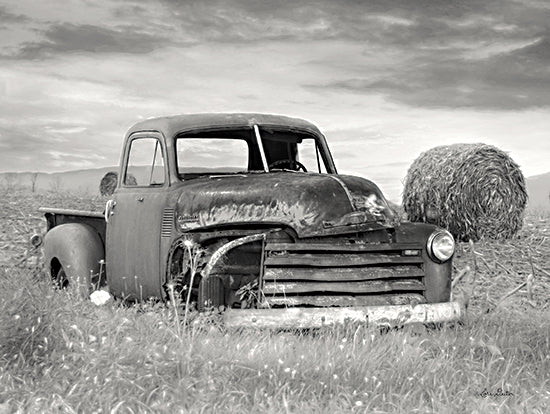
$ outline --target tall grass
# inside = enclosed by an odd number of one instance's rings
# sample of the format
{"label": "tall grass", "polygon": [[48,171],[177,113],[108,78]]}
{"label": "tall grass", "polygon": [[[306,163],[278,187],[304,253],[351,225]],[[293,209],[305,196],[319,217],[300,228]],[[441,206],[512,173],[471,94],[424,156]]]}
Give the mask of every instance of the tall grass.
{"label": "tall grass", "polygon": [[[549,216],[540,214],[533,216],[516,239],[504,242],[480,242],[473,247],[461,245],[455,263],[458,270],[468,265],[476,270],[476,280],[462,280],[457,287],[466,291],[474,287],[469,316],[463,325],[434,330],[416,326],[384,333],[358,325],[308,332],[226,331],[215,323],[183,328],[171,305],[148,303],[134,307],[115,302],[99,307],[70,291],[54,290],[27,257],[38,257],[27,249],[26,238],[41,219],[36,213],[37,203],[50,204],[57,200],[53,196],[46,200],[7,194],[4,200],[3,226],[7,231],[0,239],[6,262],[0,269],[0,412],[70,412],[96,413],[181,412],[332,412],[545,413],[550,411],[550,261]],[[532,299],[524,288],[499,304],[503,295],[523,283],[533,270],[535,274]],[[92,208],[93,201],[63,198],[57,205],[76,208]]]}
{"label": "tall grass", "polygon": [[179,331],[171,307],[151,304],[129,307],[114,303],[99,308],[69,291],[56,291],[27,273],[14,271],[0,276],[0,405],[19,412],[287,412],[546,412],[550,404],[550,313],[497,311],[470,319],[464,325],[434,330],[417,327],[383,333],[358,325],[312,332],[268,332],[248,331],[226,332],[215,324]]}

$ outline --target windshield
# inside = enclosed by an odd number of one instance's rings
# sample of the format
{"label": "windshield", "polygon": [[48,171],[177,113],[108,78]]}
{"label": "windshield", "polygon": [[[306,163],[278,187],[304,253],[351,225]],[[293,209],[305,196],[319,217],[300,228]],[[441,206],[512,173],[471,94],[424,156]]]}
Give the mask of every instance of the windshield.
{"label": "windshield", "polygon": [[315,139],[311,138],[307,138],[298,140],[272,140],[262,135],[262,141],[266,156],[266,160],[270,171],[281,170],[326,173],[326,168],[319,152]]}
{"label": "windshield", "polygon": [[254,129],[221,131],[216,133],[211,131],[201,134],[196,134],[176,137],[176,148],[178,172],[180,178],[186,179],[207,175],[220,175],[255,172],[274,172],[279,171],[327,173],[325,162],[316,139],[310,135],[304,133],[291,131],[277,131],[254,128]]}
{"label": "windshield", "polygon": [[178,170],[179,174],[196,173],[224,173],[247,172],[249,163],[248,156],[248,146],[245,140],[239,139],[217,138],[194,138],[190,138],[178,139],[176,147],[177,152]]}

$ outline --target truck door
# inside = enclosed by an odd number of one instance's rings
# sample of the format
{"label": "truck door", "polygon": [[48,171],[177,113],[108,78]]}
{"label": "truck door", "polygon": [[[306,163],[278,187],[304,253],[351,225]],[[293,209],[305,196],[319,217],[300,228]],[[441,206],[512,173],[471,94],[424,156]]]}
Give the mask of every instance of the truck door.
{"label": "truck door", "polygon": [[108,217],[106,242],[107,282],[113,294],[129,298],[141,300],[154,296],[161,297],[160,268],[160,243],[162,218],[167,199],[169,179],[165,161],[166,151],[160,134],[148,133],[139,133],[131,136],[128,141],[123,156],[118,188],[113,195],[112,212]]}

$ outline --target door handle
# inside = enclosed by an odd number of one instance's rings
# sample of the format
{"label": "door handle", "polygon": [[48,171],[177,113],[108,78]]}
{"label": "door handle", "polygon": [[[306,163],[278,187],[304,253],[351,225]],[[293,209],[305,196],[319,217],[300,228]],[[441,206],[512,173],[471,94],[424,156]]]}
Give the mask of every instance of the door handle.
{"label": "door handle", "polygon": [[111,199],[107,201],[106,204],[104,215],[106,223],[109,223],[109,219],[114,213],[114,209],[116,205],[116,201]]}

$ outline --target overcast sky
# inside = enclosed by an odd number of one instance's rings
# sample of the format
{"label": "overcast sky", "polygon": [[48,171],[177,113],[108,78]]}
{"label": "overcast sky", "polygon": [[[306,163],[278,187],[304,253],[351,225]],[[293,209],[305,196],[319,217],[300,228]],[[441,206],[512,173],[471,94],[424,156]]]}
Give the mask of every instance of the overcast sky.
{"label": "overcast sky", "polygon": [[59,171],[117,165],[124,132],[135,122],[147,117],[194,112],[271,112],[305,118],[318,125],[328,138],[339,172],[359,174],[377,182],[390,199],[398,200],[408,166],[420,153],[438,145],[462,142],[485,142],[508,152],[527,176],[550,172],[550,0],[495,0],[251,1],[229,0],[212,1],[52,0],[0,0],[0,171]]}

